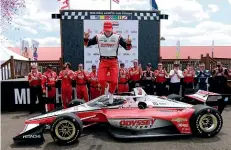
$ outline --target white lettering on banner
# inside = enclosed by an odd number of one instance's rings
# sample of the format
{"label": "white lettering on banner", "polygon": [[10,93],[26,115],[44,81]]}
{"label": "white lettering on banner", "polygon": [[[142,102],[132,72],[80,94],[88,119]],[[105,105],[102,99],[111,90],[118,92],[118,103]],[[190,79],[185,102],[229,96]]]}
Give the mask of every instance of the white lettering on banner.
{"label": "white lettering on banner", "polygon": [[27,90],[23,88],[23,90],[22,88],[20,92],[19,93],[19,89],[14,89],[15,100],[15,104],[30,104],[30,89],[27,88]]}
{"label": "white lettering on banner", "polygon": [[[30,90],[31,89],[27,88],[27,104],[30,104]],[[37,98],[38,100],[38,97]]]}
{"label": "white lettering on banner", "polygon": [[[139,20],[128,20],[130,21],[124,20],[111,20],[114,26],[114,32],[121,35],[124,39],[125,41],[129,34],[129,38],[132,39],[132,45],[133,45],[132,49],[127,51],[123,47],[119,46],[118,53],[118,60],[121,62],[125,63],[125,67],[129,67],[133,65],[132,61],[135,59],[138,59],[138,24]],[[84,68],[88,69],[89,67],[90,69],[93,64],[98,68],[99,64],[99,50],[98,45],[95,45],[90,48],[88,47],[84,47]],[[99,34],[102,30],[103,32],[103,24],[105,20],[84,20],[84,30],[85,32],[89,30],[94,31],[98,31],[98,33],[93,32],[90,34],[90,38],[92,38],[97,34]],[[107,48],[111,48],[114,44],[110,42],[108,43],[103,43],[105,44],[101,47]],[[88,70],[91,71],[91,70],[92,69]]]}

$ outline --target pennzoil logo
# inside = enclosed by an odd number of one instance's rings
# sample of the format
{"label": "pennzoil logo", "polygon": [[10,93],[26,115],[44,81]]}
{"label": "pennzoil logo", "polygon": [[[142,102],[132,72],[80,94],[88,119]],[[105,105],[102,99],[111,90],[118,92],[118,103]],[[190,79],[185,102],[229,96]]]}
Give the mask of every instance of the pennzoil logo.
{"label": "pennzoil logo", "polygon": [[185,122],[189,120],[186,118],[175,118],[171,120],[174,122],[179,122],[177,123],[181,122]]}

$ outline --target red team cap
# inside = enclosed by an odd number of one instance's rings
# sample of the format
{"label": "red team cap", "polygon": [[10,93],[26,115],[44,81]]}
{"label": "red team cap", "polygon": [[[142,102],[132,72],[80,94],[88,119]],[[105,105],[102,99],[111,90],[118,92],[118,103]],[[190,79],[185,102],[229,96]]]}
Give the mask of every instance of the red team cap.
{"label": "red team cap", "polygon": [[105,21],[104,24],[103,30],[106,31],[112,31],[113,27],[112,26],[112,22],[108,21]]}

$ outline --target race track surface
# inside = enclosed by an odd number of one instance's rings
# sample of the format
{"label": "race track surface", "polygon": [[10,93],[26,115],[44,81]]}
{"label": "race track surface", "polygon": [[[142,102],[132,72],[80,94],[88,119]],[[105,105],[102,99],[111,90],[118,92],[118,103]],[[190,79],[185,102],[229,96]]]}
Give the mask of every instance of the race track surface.
{"label": "race track surface", "polygon": [[137,140],[121,141],[113,139],[103,128],[99,128],[93,127],[85,131],[79,139],[79,142],[73,145],[69,146],[57,146],[53,141],[49,134],[44,135],[46,141],[41,145],[34,145],[18,146],[13,143],[12,137],[22,130],[24,124],[24,120],[29,116],[27,112],[23,112],[5,113],[1,114],[1,132],[1,150],[231,150],[231,106],[228,106],[223,113],[224,124],[222,129],[220,133],[216,136],[208,139],[192,137],[172,138],[157,138]]}

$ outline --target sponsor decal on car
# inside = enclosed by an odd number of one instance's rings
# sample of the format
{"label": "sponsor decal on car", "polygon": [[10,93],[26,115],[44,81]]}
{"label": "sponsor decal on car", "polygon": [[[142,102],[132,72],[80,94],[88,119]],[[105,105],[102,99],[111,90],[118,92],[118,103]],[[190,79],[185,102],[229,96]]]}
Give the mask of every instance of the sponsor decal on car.
{"label": "sponsor decal on car", "polygon": [[179,118],[181,117],[172,119],[173,122],[179,122],[177,123],[181,122],[185,122],[189,120],[186,118]]}
{"label": "sponsor decal on car", "polygon": [[25,139],[29,138],[30,139],[41,138],[41,135],[23,135],[23,138],[27,138]]}
{"label": "sponsor decal on car", "polygon": [[154,124],[155,120],[156,119],[145,119],[139,120],[133,119],[135,120],[121,120],[119,123],[121,127],[136,126],[152,126]]}
{"label": "sponsor decal on car", "polygon": [[187,128],[190,126],[187,124],[178,124],[178,127],[182,127]]}

